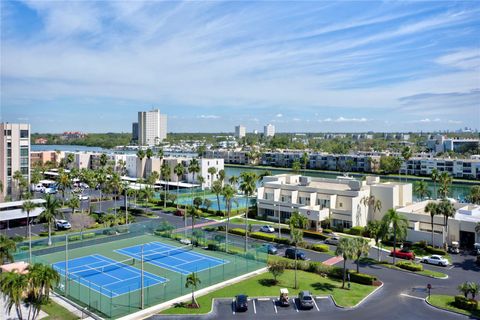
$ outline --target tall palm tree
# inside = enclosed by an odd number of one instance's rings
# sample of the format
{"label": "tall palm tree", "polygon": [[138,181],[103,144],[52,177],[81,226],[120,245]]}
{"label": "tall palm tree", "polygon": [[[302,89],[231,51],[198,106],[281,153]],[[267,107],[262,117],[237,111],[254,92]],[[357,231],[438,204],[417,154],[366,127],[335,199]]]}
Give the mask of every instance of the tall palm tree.
{"label": "tall palm tree", "polygon": [[69,175],[62,170],[60,170],[58,177],[57,183],[58,187],[62,194],[62,206],[66,205],[65,204],[65,192],[66,190],[71,188],[72,187],[72,183],[70,179]]}
{"label": "tall palm tree", "polygon": [[28,278],[27,274],[18,273],[13,271],[11,272],[5,272],[0,274],[0,290],[4,296],[6,303],[6,309],[9,314],[13,306],[15,308],[18,319],[24,319],[22,312],[23,298],[28,286]]}
{"label": "tall palm tree", "polygon": [[213,185],[214,179],[217,172],[217,171],[216,167],[209,167],[207,171],[210,175],[211,179],[211,183],[210,186],[212,189]]}
{"label": "tall palm tree", "polygon": [[159,148],[157,152],[157,156],[161,161],[164,157],[164,150],[161,148]]}
{"label": "tall palm tree", "polygon": [[118,194],[124,193],[123,192],[123,185],[119,174],[115,172],[116,173],[112,173],[108,182],[108,188],[112,191],[113,195],[114,205],[114,213],[117,218],[117,205],[116,207]]}
{"label": "tall palm tree", "polygon": [[30,212],[34,210],[38,205],[35,203],[29,200],[23,202],[22,207],[22,211],[27,213],[27,233],[29,244],[29,261],[31,264],[32,260],[32,256],[31,235],[31,229]]}
{"label": "tall palm tree", "polygon": [[199,183],[201,187],[201,189],[203,189],[203,195],[202,199],[205,200],[205,188],[203,188],[203,185],[205,182],[205,178],[201,175],[199,175],[198,178],[197,177]]}
{"label": "tall palm tree", "polygon": [[292,164],[292,171],[294,174],[298,174],[299,173],[301,169],[301,165],[299,160],[297,159],[298,160],[294,160]]}
{"label": "tall palm tree", "polygon": [[439,173],[437,169],[432,169],[431,174],[431,180],[433,181],[434,185],[434,195],[435,199],[437,199],[437,195],[436,182],[437,182],[439,177]]}
{"label": "tall palm tree", "polygon": [[194,293],[196,289],[201,283],[201,281],[197,274],[194,272],[187,276],[185,286],[187,288],[192,288],[192,305],[194,305],[196,304],[195,297]]}
{"label": "tall palm tree", "polygon": [[294,243],[295,249],[295,269],[294,288],[297,289],[298,287],[297,273],[298,269],[298,265],[297,256],[298,252],[297,247],[298,249],[298,244],[303,241],[303,234],[302,230],[300,230],[291,225],[290,230],[290,234],[293,245]]}
{"label": "tall palm tree", "polygon": [[248,243],[248,217],[250,201],[250,197],[255,193],[256,189],[256,183],[259,177],[253,172],[243,171],[240,176],[241,178],[240,189],[244,194],[246,199],[245,226],[245,251],[247,251]]}
{"label": "tall palm tree", "polygon": [[[17,195],[18,199],[20,199],[21,194],[20,190],[20,186],[19,185],[22,178],[23,180],[23,173],[22,175],[21,171],[17,170],[18,171],[15,171],[12,177],[15,183]],[[13,192],[12,193],[13,195]]]}
{"label": "tall palm tree", "polygon": [[424,210],[425,213],[429,213],[431,218],[431,245],[434,246],[434,216],[438,214],[438,204],[435,202],[428,202],[424,209]]}
{"label": "tall palm tree", "polygon": [[306,174],[306,170],[309,160],[309,156],[307,152],[304,152],[301,158],[301,160],[303,167],[304,171],[304,175]]}
{"label": "tall palm tree", "polygon": [[177,176],[177,209],[178,211],[179,193],[179,183],[181,178],[185,172],[185,168],[181,162],[178,162],[174,168],[174,172]]}
{"label": "tall palm tree", "polygon": [[164,208],[166,208],[167,192],[168,192],[169,184],[170,179],[171,169],[168,163],[166,162],[164,162],[161,166],[160,172],[161,172],[162,179],[165,183],[164,190]]}
{"label": "tall palm tree", "polygon": [[[387,233],[392,234],[393,232],[393,247],[394,253],[396,250],[397,238],[404,239],[406,235],[407,231],[408,223],[407,219],[402,215],[398,213],[395,209],[389,209],[385,214],[382,220],[385,229],[390,231]],[[393,264],[395,264],[395,254],[393,254]]]}
{"label": "tall palm tree", "polygon": [[28,300],[34,308],[28,313],[32,312],[32,319],[36,319],[40,311],[40,306],[49,302],[50,297],[49,294],[58,284],[60,280],[60,274],[50,266],[36,263],[29,267],[28,277],[29,279],[29,289]]}
{"label": "tall palm tree", "polygon": [[[195,175],[199,173],[200,171],[200,166],[198,160],[195,158],[193,158],[190,162],[188,166],[188,172],[192,174],[192,183],[195,183]],[[193,194],[191,194],[192,200],[192,204],[194,199]]]}
{"label": "tall palm tree", "polygon": [[96,173],[92,170],[87,169],[83,171],[83,178],[84,182],[88,185],[89,193],[89,205],[88,207],[90,211],[91,205],[92,193],[95,188],[97,187],[98,183]]}
{"label": "tall palm tree", "polygon": [[[228,180],[229,184],[233,186],[235,188],[236,188],[239,181],[239,177],[234,175],[230,176]],[[243,171],[242,173],[244,173]]]}
{"label": "tall palm tree", "polygon": [[80,205],[80,201],[77,197],[73,197],[67,201],[67,207],[69,207],[72,211],[72,216],[75,212],[75,209],[79,207]]}
{"label": "tall palm tree", "polygon": [[145,153],[145,156],[148,158],[146,159],[151,159],[153,157],[153,153],[152,149],[148,148]]}
{"label": "tall palm tree", "polygon": [[428,190],[428,186],[426,182],[424,180],[420,180],[420,181],[415,182],[414,191],[421,200],[422,200],[425,198],[430,196],[430,191]]}
{"label": "tall palm tree", "polygon": [[354,255],[354,253],[353,238],[343,237],[342,237],[339,242],[336,249],[335,253],[337,256],[341,256],[343,259],[343,273],[342,288],[345,288],[346,272],[346,263],[348,259],[352,259]]}
{"label": "tall palm tree", "polygon": [[223,184],[226,178],[226,174],[224,169],[222,169],[218,171],[218,178],[222,183]]}
{"label": "tall palm tree", "polygon": [[14,262],[13,254],[16,250],[16,244],[13,240],[8,238],[6,235],[0,234],[0,264],[3,264],[9,262]]}
{"label": "tall palm tree", "polygon": [[450,187],[452,183],[452,178],[449,174],[448,172],[442,172],[439,177],[439,184],[440,184],[439,188],[439,192],[441,196],[443,199],[447,198],[449,193]]}
{"label": "tall palm tree", "polygon": [[102,209],[103,191],[104,191],[105,185],[107,181],[107,175],[104,169],[102,168],[95,170],[95,179],[98,184],[100,194],[99,203],[99,210],[101,213]]}
{"label": "tall palm tree", "polygon": [[377,220],[370,220],[367,225],[367,229],[370,233],[370,237],[374,239],[376,247],[377,247],[377,260],[380,261],[380,250],[381,240],[385,238],[387,231],[381,221]]}
{"label": "tall palm tree", "polygon": [[222,195],[222,183],[218,180],[217,180],[212,184],[211,191],[216,194],[217,200],[218,211],[221,211],[220,206],[220,199],[219,197],[221,193]]}
{"label": "tall palm tree", "polygon": [[370,246],[369,241],[364,238],[358,237],[357,238],[353,238],[353,244],[354,254],[356,258],[356,270],[358,274],[359,272],[359,268],[360,262],[359,262],[362,256],[368,256],[369,250],[370,250]]}
{"label": "tall palm tree", "polygon": [[226,236],[225,251],[228,252],[228,232],[230,219],[230,215],[232,206],[232,201],[234,200],[235,192],[235,191],[232,186],[227,184],[223,187],[222,192],[223,197],[225,202],[227,218],[226,229]]}
{"label": "tall palm tree", "polygon": [[54,224],[57,217],[58,216],[63,216],[63,212],[60,210],[61,206],[57,198],[50,194],[45,197],[45,203],[43,203],[44,210],[39,217],[47,222],[48,226],[48,246],[51,246],[52,243],[51,238],[51,230],[52,224]]}
{"label": "tall palm tree", "polygon": [[467,195],[467,200],[472,203],[475,204],[480,204],[480,186],[472,186],[470,190],[468,197]]}
{"label": "tall palm tree", "polygon": [[408,161],[412,156],[413,155],[412,151],[410,147],[406,146],[407,147],[404,147],[401,153],[403,159],[406,166],[405,176],[408,172]]}
{"label": "tall palm tree", "polygon": [[[442,199],[438,205],[437,212],[437,214],[443,215],[444,219],[445,234],[449,235],[448,234],[448,219],[455,216],[456,210],[453,204],[447,199]],[[443,244],[446,248],[447,243]]]}

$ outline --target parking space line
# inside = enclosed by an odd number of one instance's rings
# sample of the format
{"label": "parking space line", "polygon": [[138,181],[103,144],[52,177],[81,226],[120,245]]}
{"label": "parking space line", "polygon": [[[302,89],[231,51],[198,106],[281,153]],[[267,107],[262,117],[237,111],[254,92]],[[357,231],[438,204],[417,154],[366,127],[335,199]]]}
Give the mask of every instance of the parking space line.
{"label": "parking space line", "polygon": [[425,298],[423,298],[415,296],[410,295],[408,294],[402,293],[399,295],[415,299],[421,300],[425,300]]}
{"label": "parking space line", "polygon": [[316,299],[329,299],[329,297],[327,296],[317,296]]}
{"label": "parking space line", "polygon": [[292,301],[296,312],[300,312],[299,311],[296,304],[295,298],[292,298]]}
{"label": "parking space line", "polygon": [[315,308],[318,310],[316,311],[320,311],[316,303],[315,299],[313,299],[313,304],[314,302]]}
{"label": "parking space line", "polygon": [[275,299],[272,300],[275,312],[276,313],[278,313],[277,307],[275,301]]}
{"label": "parking space line", "polygon": [[235,303],[235,299],[232,299],[232,312],[234,316],[236,312],[235,311],[236,307]]}
{"label": "parking space line", "polygon": [[255,299],[252,299],[253,306],[254,312],[254,314],[256,314],[256,310]]}

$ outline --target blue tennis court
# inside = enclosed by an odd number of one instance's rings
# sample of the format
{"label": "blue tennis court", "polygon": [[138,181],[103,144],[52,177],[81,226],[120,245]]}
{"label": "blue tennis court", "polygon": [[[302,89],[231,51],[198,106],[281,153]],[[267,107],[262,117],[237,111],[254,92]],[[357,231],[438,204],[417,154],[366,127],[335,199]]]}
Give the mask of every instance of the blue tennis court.
{"label": "blue tennis court", "polygon": [[172,246],[159,242],[152,242],[142,245],[138,245],[115,250],[115,252],[122,254],[141,260],[141,255],[142,247],[143,245],[144,262],[146,262],[160,267],[166,269],[186,275],[204,270],[228,263],[228,261],[205,255],[192,251],[190,246],[186,247],[178,247]]}
{"label": "blue tennis court", "polygon": [[[141,270],[138,269],[128,264],[116,261],[108,258],[104,256],[96,254],[75,259],[68,260],[68,276],[70,280],[74,280],[85,286],[106,296],[112,298],[141,288]],[[166,279],[144,271],[144,288],[166,282]],[[65,276],[65,261],[54,263],[53,268],[59,272],[62,276]]]}

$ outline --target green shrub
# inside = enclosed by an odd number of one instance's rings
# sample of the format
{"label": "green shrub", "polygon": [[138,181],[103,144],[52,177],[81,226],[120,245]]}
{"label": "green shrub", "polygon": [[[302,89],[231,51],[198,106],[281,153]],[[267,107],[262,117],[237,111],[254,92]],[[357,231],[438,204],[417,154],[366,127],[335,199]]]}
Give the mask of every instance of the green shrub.
{"label": "green shrub", "polygon": [[94,238],[96,234],[94,233],[86,233],[84,234],[83,235],[83,239],[87,239]]}
{"label": "green shrub", "polygon": [[267,234],[259,232],[252,232],[250,235],[251,238],[254,238],[258,239],[272,242],[275,241],[276,237],[276,236],[269,234]]}
{"label": "green shrub", "polygon": [[331,229],[325,228],[324,230],[323,228],[323,233],[331,234],[333,231]]}
{"label": "green shrub", "polygon": [[244,229],[238,228],[231,228],[233,229],[229,229],[229,233],[235,234],[238,235],[245,236],[245,232],[246,233]]}
{"label": "green shrub", "polygon": [[352,235],[356,235],[357,236],[362,234],[364,230],[364,228],[360,226],[357,226],[350,228],[347,233]]}
{"label": "green shrub", "polygon": [[423,270],[423,266],[420,264],[415,263],[410,261],[401,261],[396,263],[396,266],[402,269],[403,269],[416,272],[418,271],[422,271]]}
{"label": "green shrub", "polygon": [[103,230],[103,234],[106,235],[115,235],[116,233],[116,231],[112,229],[105,229],[107,230]]}
{"label": "green shrub", "polygon": [[374,276],[367,274],[352,272],[350,272],[350,280],[353,282],[361,284],[369,285],[373,285],[373,282],[377,280],[378,279]]}
{"label": "green shrub", "polygon": [[[42,237],[47,237],[48,235],[48,231],[41,231],[43,232],[39,232],[39,236]],[[56,234],[55,230],[54,232],[53,230],[51,233],[52,236]]]}
{"label": "green shrub", "polygon": [[217,244],[211,243],[210,242],[207,246],[207,249],[213,251],[218,251],[219,248]]}
{"label": "green shrub", "polygon": [[206,227],[202,229],[207,232],[212,232],[217,230],[217,227]]}
{"label": "green shrub", "polygon": [[437,248],[435,248],[431,246],[426,246],[425,249],[428,253],[432,254],[441,255],[446,255],[446,253],[443,249]]}
{"label": "green shrub", "polygon": [[219,226],[218,227],[218,231],[225,231],[225,226],[223,225]]}
{"label": "green shrub", "polygon": [[427,242],[425,241],[420,241],[415,243],[414,242],[413,247],[421,248],[425,249],[427,246]]}
{"label": "green shrub", "polygon": [[117,227],[116,230],[118,233],[127,233],[128,231],[128,227]]}
{"label": "green shrub", "polygon": [[291,242],[289,238],[280,238],[276,237],[274,240],[274,242],[281,244],[291,245],[290,244]]}
{"label": "green shrub", "polygon": [[310,249],[315,251],[322,252],[328,252],[329,250],[329,246],[324,244],[315,244],[311,246]]}
{"label": "green shrub", "polygon": [[81,236],[79,235],[73,235],[71,236],[70,237],[69,235],[68,240],[74,242],[72,241],[77,241],[81,240]]}
{"label": "green shrub", "polygon": [[304,230],[303,233],[305,237],[307,237],[315,239],[324,240],[328,238],[327,236],[319,232]]}
{"label": "green shrub", "polygon": [[18,249],[21,251],[28,251],[29,249],[29,247],[27,246],[22,246]]}
{"label": "green shrub", "polygon": [[472,299],[468,299],[461,295],[458,295],[454,297],[454,305],[458,308],[465,310],[477,310],[478,308],[478,301]]}

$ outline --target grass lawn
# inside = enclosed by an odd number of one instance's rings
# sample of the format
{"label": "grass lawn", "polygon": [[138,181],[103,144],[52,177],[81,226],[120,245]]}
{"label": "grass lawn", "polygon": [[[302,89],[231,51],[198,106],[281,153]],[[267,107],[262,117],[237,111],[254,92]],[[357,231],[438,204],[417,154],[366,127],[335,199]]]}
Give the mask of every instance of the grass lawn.
{"label": "grass lawn", "polygon": [[63,307],[56,303],[52,300],[50,300],[50,303],[46,305],[42,306],[41,310],[47,313],[49,316],[43,319],[47,320],[73,320],[80,319],[75,315],[73,314]]}
{"label": "grass lawn", "polygon": [[[407,271],[422,275],[429,276],[437,278],[445,278],[446,276],[447,275],[441,272],[424,269],[424,270],[415,272],[403,269],[396,266],[386,261],[379,261],[375,259],[367,257],[365,257],[360,259],[361,263],[368,264],[373,264],[382,265],[386,267],[391,269]],[[404,260],[399,260],[402,261]]]}
{"label": "grass lawn", "polygon": [[453,304],[454,300],[454,296],[442,295],[431,295],[431,296],[428,300],[431,304],[437,307],[448,310],[457,312],[474,318],[480,319],[480,310],[471,311],[460,309],[454,306]]}
{"label": "grass lawn", "polygon": [[332,295],[338,304],[347,307],[355,305],[377,287],[351,283],[351,290],[341,289],[342,283],[341,281],[322,277],[316,274],[302,271],[298,271],[298,279],[299,289],[294,289],[294,270],[286,270],[284,274],[278,278],[280,282],[276,285],[271,283],[273,276],[269,273],[265,273],[224,288],[218,290],[196,299],[200,305],[200,309],[191,309],[183,307],[173,307],[162,312],[162,314],[200,314],[210,312],[212,298],[232,298],[237,294],[246,294],[251,297],[264,296],[278,296],[280,288],[289,288],[290,296],[295,297],[300,290],[309,290],[316,295]]}

